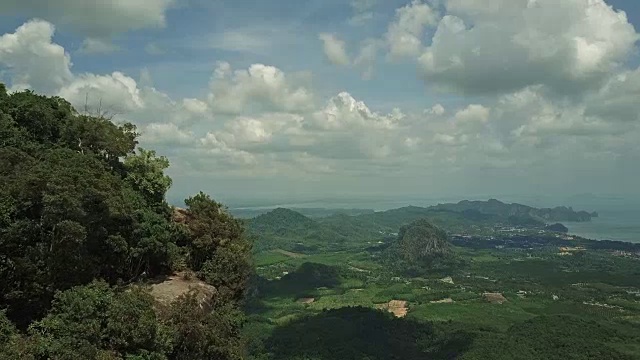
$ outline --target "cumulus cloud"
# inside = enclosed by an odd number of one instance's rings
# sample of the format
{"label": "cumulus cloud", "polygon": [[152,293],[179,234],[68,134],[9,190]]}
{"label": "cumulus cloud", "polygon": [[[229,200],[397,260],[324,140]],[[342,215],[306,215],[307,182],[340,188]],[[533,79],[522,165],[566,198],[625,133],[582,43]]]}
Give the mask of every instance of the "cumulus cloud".
{"label": "cumulus cloud", "polygon": [[363,41],[361,45],[359,53],[354,62],[356,66],[362,69],[362,77],[364,80],[368,80],[372,78],[376,59],[378,52],[382,45],[380,41],[376,39],[370,38]]}
{"label": "cumulus cloud", "polygon": [[119,50],[120,48],[112,43],[106,40],[94,38],[88,38],[84,40],[80,49],[80,52],[86,54],[105,54],[114,52]]}
{"label": "cumulus cloud", "polygon": [[[422,61],[433,53],[433,72],[422,69],[432,82],[465,91],[488,92],[474,87],[484,70],[490,90],[501,93],[497,96],[474,97],[472,101],[462,97],[425,99],[426,110],[382,109],[377,104],[367,103],[345,91],[335,94],[315,94],[308,73],[291,73],[274,66],[259,63],[236,69],[228,62],[219,62],[211,72],[210,86],[202,97],[174,98],[153,86],[150,71],[142,71],[139,83],[121,70],[103,74],[73,73],[70,55],[52,40],[54,26],[44,21],[32,21],[0,37],[0,62],[14,89],[28,88],[69,99],[80,111],[87,100],[91,110],[101,101],[103,110],[118,112],[117,121],[130,121],[139,126],[143,146],[148,144],[168,155],[181,174],[193,170],[202,175],[243,179],[269,176],[279,180],[299,176],[308,179],[320,177],[338,186],[346,177],[357,176],[375,179],[387,176],[414,177],[421,187],[424,181],[463,181],[468,175],[479,181],[478,174],[490,176],[521,174],[545,177],[551,169],[560,174],[565,167],[584,170],[595,163],[604,168],[614,160],[637,158],[640,129],[640,69],[626,70],[620,67],[626,53],[624,36],[611,41],[612,32],[628,33],[626,19],[609,8],[600,8],[597,0],[582,3],[597,14],[613,14],[619,22],[614,27],[612,17],[599,20],[604,30],[596,35],[583,12],[574,11],[568,21],[572,25],[554,24],[539,25],[545,18],[516,18],[523,31],[513,32],[516,26],[503,28],[489,26],[508,22],[498,10],[514,14],[523,9],[520,1],[488,3],[475,1],[451,0],[446,4],[449,14],[440,19],[432,10],[433,19],[425,15],[425,4],[414,0],[406,9],[417,7],[424,11],[398,11],[394,33],[414,36]],[[353,62],[369,76],[377,55],[385,49],[405,57],[416,53],[402,46],[392,50],[386,38],[365,40]],[[593,52],[589,61],[580,60],[578,48],[565,48],[576,33],[607,53]],[[576,87],[585,83],[580,96],[558,96],[558,78]],[[438,25],[432,44],[424,48],[421,38],[432,24]],[[562,35],[554,42],[547,27],[556,26]],[[529,1],[535,9],[546,9],[546,0]],[[576,11],[578,1],[570,0],[559,8],[568,8]],[[462,38],[478,45],[462,52]],[[520,33],[542,42],[517,40]],[[537,77],[526,73],[528,68],[540,72]]]}
{"label": "cumulus cloud", "polygon": [[435,104],[435,105],[431,107],[431,108],[424,111],[426,113],[424,114],[442,115],[445,113],[446,109],[440,104]]}
{"label": "cumulus cloud", "polygon": [[349,3],[353,10],[353,16],[347,22],[352,26],[360,26],[365,24],[374,18],[374,14],[372,10],[377,4],[379,0],[353,0]]}
{"label": "cumulus cloud", "polygon": [[218,154],[252,154],[257,157],[263,157],[265,161],[281,161],[294,158],[299,155],[308,160],[312,158],[319,160],[359,159],[383,160],[407,151],[420,143],[419,138],[395,131],[406,116],[397,109],[385,115],[371,111],[364,103],[353,98],[349,93],[343,92],[328,100],[324,108],[301,115],[288,113],[267,113],[254,117],[240,116],[228,120],[222,129],[210,132],[204,140],[209,147],[218,149]]}
{"label": "cumulus cloud", "polygon": [[241,168],[257,164],[256,156],[246,151],[235,149],[230,147],[224,142],[218,139],[215,134],[210,132],[200,139],[200,143],[205,149],[207,155],[212,156],[221,163],[236,168]]}
{"label": "cumulus cloud", "polygon": [[639,102],[640,96],[640,67],[632,71],[625,71],[611,77],[607,83],[595,94],[587,98],[586,102],[587,106],[585,110],[586,115],[593,116],[626,122],[640,121],[640,106]]}
{"label": "cumulus cloud", "polygon": [[7,67],[12,81],[11,90],[33,89],[37,92],[64,97],[80,110],[84,107],[89,96],[93,101],[91,105],[96,105],[101,102],[113,111],[117,112],[134,110],[143,106],[135,80],[118,71],[108,75],[85,74],[77,75],[73,74],[71,69],[72,63],[69,55],[64,48],[52,41],[55,29],[53,25],[45,21],[39,20],[34,20],[26,23],[17,28],[14,33],[5,34],[0,37],[0,64]]}
{"label": "cumulus cloud", "polygon": [[325,108],[313,114],[312,118],[313,120],[312,124],[317,127],[326,130],[340,130],[366,127],[367,128],[392,130],[402,118],[403,114],[398,111],[388,115],[381,115],[370,110],[364,102],[355,100],[348,92],[342,92],[329,100]]}
{"label": "cumulus cloud", "polygon": [[267,25],[253,24],[241,27],[228,28],[202,36],[195,36],[186,42],[187,46],[198,49],[211,49],[242,53],[263,55],[268,53],[279,47],[289,47],[297,44],[301,39],[295,35],[300,31],[290,25]]}
{"label": "cumulus cloud", "polygon": [[176,124],[170,123],[150,123],[142,129],[142,138],[145,143],[157,145],[191,145],[196,139],[193,133],[180,129]]}
{"label": "cumulus cloud", "polygon": [[305,80],[296,77],[287,75],[277,67],[260,64],[251,65],[247,70],[238,70],[232,71],[228,63],[219,63],[214,73],[211,84],[211,92],[209,96],[209,101],[214,110],[223,113],[235,114],[260,110],[290,111],[294,112],[307,110],[313,107],[314,99],[312,91],[304,85]]}
{"label": "cumulus cloud", "polygon": [[499,105],[500,114],[495,114],[502,119],[503,131],[509,131],[508,136],[514,142],[522,141],[538,145],[543,144],[552,145],[550,141],[566,141],[566,137],[590,137],[595,141],[599,137],[622,133],[630,129],[614,123],[607,117],[593,116],[586,113],[586,107],[584,103],[575,104],[564,102],[555,102],[542,95],[539,87],[525,89],[516,93],[501,97]]}
{"label": "cumulus cloud", "polygon": [[321,33],[318,37],[323,43],[324,53],[328,60],[335,65],[344,66],[350,64],[350,59],[346,51],[345,42],[341,40],[334,34],[325,33]]}
{"label": "cumulus cloud", "polygon": [[32,20],[18,27],[14,33],[8,33],[0,36],[0,63],[7,67],[12,79],[12,90],[20,90],[30,88],[49,94],[53,93],[55,89],[70,81],[73,76],[70,70],[71,60],[69,55],[64,48],[52,42],[55,29],[53,25],[47,22],[39,20]]}
{"label": "cumulus cloud", "polygon": [[140,91],[135,80],[119,71],[112,74],[106,75],[84,74],[76,77],[69,83],[64,86],[58,91],[58,95],[66,99],[80,109],[89,96],[91,98],[91,105],[94,106],[98,103],[105,109],[118,113],[133,111],[144,107],[144,103],[140,95]]}
{"label": "cumulus cloud", "polygon": [[396,10],[394,21],[389,26],[386,36],[389,49],[389,56],[393,59],[398,59],[408,57],[417,57],[423,48],[422,40],[425,35],[425,30],[427,26],[432,26],[437,24],[438,18],[437,12],[432,9],[430,5],[419,0],[413,0],[411,3]]}
{"label": "cumulus cloud", "polygon": [[550,0],[522,1],[495,1],[490,3],[474,0],[449,0],[446,4],[448,14],[440,20],[430,45],[419,58],[420,68],[427,81],[438,84],[445,88],[467,93],[508,92],[539,84],[567,93],[575,92],[603,81],[624,62],[638,39],[638,35],[628,20],[624,12],[616,11],[602,0],[568,0],[561,3]]}
{"label": "cumulus cloud", "polygon": [[[96,74],[90,73],[74,74],[69,54],[59,45],[52,42],[55,28],[50,23],[40,20],[28,21],[13,32],[0,36],[0,65],[8,69],[7,74],[11,82],[11,90],[31,89],[40,93],[60,96],[68,100],[77,110],[94,114],[99,113],[113,117],[116,121],[127,120],[140,125],[143,133],[143,140],[155,144],[186,143],[187,136],[192,136],[191,132],[179,126],[189,126],[198,121],[210,121],[213,115],[208,104],[202,100],[190,98],[174,101],[167,95],[152,87],[149,72],[144,70],[141,77],[147,85],[142,86],[129,76],[119,71],[108,74]],[[158,120],[167,121],[163,123]]]}
{"label": "cumulus cloud", "polygon": [[166,22],[166,12],[173,4],[174,0],[124,0],[102,1],[68,0],[58,2],[53,6],[44,6],[41,0],[3,0],[0,4],[0,12],[7,14],[11,13],[41,18],[64,27],[68,27],[84,36],[104,39],[116,34],[136,29],[164,27]]}

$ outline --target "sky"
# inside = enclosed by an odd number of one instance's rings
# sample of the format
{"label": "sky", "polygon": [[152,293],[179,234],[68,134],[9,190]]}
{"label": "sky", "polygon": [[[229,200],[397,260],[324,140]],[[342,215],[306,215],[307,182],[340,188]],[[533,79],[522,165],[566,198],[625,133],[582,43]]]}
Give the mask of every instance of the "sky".
{"label": "sky", "polygon": [[0,4],[0,77],[11,91],[30,89],[42,94],[63,96],[81,112],[107,111],[117,123],[133,122],[141,133],[140,144],[170,158],[173,183],[169,198],[182,199],[201,190],[224,202],[240,199],[288,199],[363,197],[464,197],[507,194],[556,196],[583,193],[637,196],[640,179],[640,33],[640,3],[634,0],[294,0],[115,0],[111,1],[63,0],[45,5],[39,0],[3,0]]}

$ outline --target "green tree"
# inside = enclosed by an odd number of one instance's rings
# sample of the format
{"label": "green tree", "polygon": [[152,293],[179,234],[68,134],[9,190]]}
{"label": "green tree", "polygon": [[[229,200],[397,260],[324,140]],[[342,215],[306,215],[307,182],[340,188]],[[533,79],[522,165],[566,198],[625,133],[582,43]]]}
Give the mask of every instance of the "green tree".
{"label": "green tree", "polygon": [[77,287],[57,294],[50,312],[45,318],[33,324],[29,330],[36,343],[37,355],[42,358],[67,359],[122,358],[167,359],[165,354],[171,350],[170,332],[158,319],[153,307],[154,299],[142,289],[136,288],[126,291],[116,291],[103,282],[95,282],[87,286]]}
{"label": "green tree", "polygon": [[[170,208],[164,199],[172,180],[163,173],[169,166],[168,160],[151,150],[137,149],[137,129],[131,124],[116,125],[109,119],[78,114],[64,98],[40,96],[30,91],[7,94],[3,84],[0,89],[0,265],[0,309],[7,309],[0,314],[0,358],[111,359],[238,358],[241,351],[239,332],[242,321],[238,307],[250,268],[250,246],[244,238],[241,223],[226,213],[222,206],[202,193],[186,201],[189,206],[189,222],[185,225],[172,222]],[[159,306],[149,293],[129,284],[148,276],[166,275],[189,264],[200,276],[217,287],[217,296],[207,311],[189,300],[183,300],[180,310],[166,317],[159,316]],[[180,321],[182,314],[190,314],[200,335],[192,337],[188,324]],[[29,337],[21,336],[16,329],[29,329]]]}
{"label": "green tree", "polygon": [[155,151],[151,150],[145,150],[140,148],[136,154],[132,154],[126,157],[124,161],[124,166],[127,174],[125,180],[144,196],[148,203],[155,205],[163,203],[165,194],[172,184],[172,179],[164,174],[164,170],[169,167],[169,162],[167,158],[162,156],[158,157]]}
{"label": "green tree", "polygon": [[6,316],[5,311],[0,311],[0,359],[22,359],[29,360],[33,358],[29,344],[24,337],[21,336],[14,325]]}
{"label": "green tree", "polygon": [[243,317],[240,311],[231,304],[220,304],[212,309],[203,306],[199,301],[197,293],[193,292],[178,299],[169,309],[166,316],[169,326],[174,330],[174,348],[170,358],[178,360],[206,360],[210,359],[225,360],[238,360],[243,358],[244,350],[240,334]]}

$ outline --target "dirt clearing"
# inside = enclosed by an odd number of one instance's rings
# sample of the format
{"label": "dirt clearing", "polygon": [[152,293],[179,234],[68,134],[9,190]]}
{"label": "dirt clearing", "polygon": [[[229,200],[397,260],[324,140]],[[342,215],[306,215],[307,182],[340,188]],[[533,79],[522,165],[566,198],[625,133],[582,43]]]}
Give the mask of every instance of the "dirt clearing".
{"label": "dirt clearing", "polygon": [[487,301],[491,303],[498,304],[502,304],[508,301],[501,293],[484,293],[483,295]]}
{"label": "dirt clearing", "polygon": [[207,306],[207,304],[216,291],[216,290],[213,286],[209,285],[195,277],[186,276],[185,273],[177,273],[167,278],[161,282],[158,282],[151,285],[151,294],[157,301],[163,305],[168,305],[179,297],[192,291],[197,291],[198,301],[201,307]]}
{"label": "dirt clearing", "polygon": [[431,304],[435,304],[450,303],[454,303],[454,300],[450,298],[448,298],[444,299],[435,301],[430,301]]}
{"label": "dirt clearing", "polygon": [[273,250],[273,252],[279,253],[286,256],[294,258],[301,258],[306,256],[307,255],[292,252],[281,249],[275,249],[277,250]]}
{"label": "dirt clearing", "polygon": [[408,302],[403,300],[392,300],[388,303],[376,305],[376,308],[384,310],[393,313],[395,317],[401,318],[406,316],[408,311],[407,306]]}

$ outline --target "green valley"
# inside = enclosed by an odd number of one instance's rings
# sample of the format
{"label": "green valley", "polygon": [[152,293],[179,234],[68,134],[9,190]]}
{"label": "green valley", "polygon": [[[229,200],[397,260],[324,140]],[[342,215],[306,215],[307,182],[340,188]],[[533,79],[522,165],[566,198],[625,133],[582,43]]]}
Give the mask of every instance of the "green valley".
{"label": "green valley", "polygon": [[[640,257],[640,244],[587,240],[547,229],[544,224],[508,225],[508,215],[450,210],[410,208],[350,216],[340,215],[312,219],[281,209],[248,221],[249,234],[255,231],[253,220],[270,230],[254,241],[269,243],[254,247],[256,270],[246,307],[249,321],[244,330],[254,359],[630,359],[640,358]],[[263,220],[271,218],[279,220],[268,226]],[[287,222],[282,222],[282,214],[287,214]],[[314,233],[327,236],[314,238]]]}

